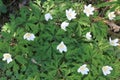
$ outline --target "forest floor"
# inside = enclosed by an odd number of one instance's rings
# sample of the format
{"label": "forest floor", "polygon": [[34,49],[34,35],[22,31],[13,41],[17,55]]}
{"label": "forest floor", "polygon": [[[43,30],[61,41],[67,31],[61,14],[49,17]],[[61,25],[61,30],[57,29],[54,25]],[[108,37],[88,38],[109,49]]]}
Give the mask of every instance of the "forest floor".
{"label": "forest floor", "polygon": [[[6,10],[8,10],[4,13],[1,13],[0,16],[0,31],[2,27],[5,23],[9,22],[10,16],[11,14],[17,16],[17,14],[18,14],[21,7],[24,6],[29,6],[28,3],[29,5],[29,0],[21,0],[23,1],[15,0],[6,0],[8,1],[4,0],[3,1],[4,5],[6,6]],[[110,36],[114,38],[117,38],[115,37],[120,38],[120,21],[112,22],[115,23],[110,25],[108,24],[109,29],[108,32],[108,36]],[[100,16],[103,16],[104,12],[103,11],[105,10],[101,9],[100,11],[102,12],[99,12]],[[117,28],[115,26],[117,25],[119,28],[117,31],[113,31]],[[120,12],[117,13],[120,14]],[[42,0],[44,1],[46,0]],[[105,9],[107,9],[106,7]]]}

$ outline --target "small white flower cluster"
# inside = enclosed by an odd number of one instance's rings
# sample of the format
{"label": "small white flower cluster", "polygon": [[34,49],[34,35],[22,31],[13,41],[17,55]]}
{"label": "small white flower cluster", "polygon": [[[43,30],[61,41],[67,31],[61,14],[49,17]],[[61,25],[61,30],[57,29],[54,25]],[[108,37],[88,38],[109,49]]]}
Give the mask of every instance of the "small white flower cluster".
{"label": "small white flower cluster", "polygon": [[[92,12],[96,9],[93,7],[92,6],[90,3],[88,6],[84,5],[84,10],[83,11],[89,18],[89,16],[95,14]],[[108,16],[109,20],[112,20],[116,17],[115,12],[110,12],[109,14],[108,12]]]}
{"label": "small white flower cluster", "polygon": [[[71,8],[68,10],[66,10],[66,16],[69,21],[76,18],[76,14],[74,9],[73,11]],[[57,47],[57,51],[58,49],[60,53],[67,52],[67,47],[62,40],[61,42]],[[61,26],[61,30],[62,28],[65,32],[66,30],[67,32],[66,27],[70,25],[69,24],[67,21],[63,21],[65,22],[62,22],[60,26]],[[46,13],[45,16],[45,20],[47,21],[51,19],[52,21],[53,18],[50,13]]]}
{"label": "small white flower cluster", "polygon": [[[8,64],[13,61],[13,60],[10,53],[4,53],[3,55],[3,59],[1,60],[6,61],[7,61],[7,65]],[[23,38],[29,41],[33,41],[35,38],[34,34],[32,33],[28,33],[24,34]]]}
{"label": "small white flower cluster", "polygon": [[[69,21],[76,18],[76,14],[74,9],[73,11],[71,8],[68,10],[66,10],[66,16]],[[65,32],[66,30],[67,32],[66,27],[70,25],[69,24],[67,21],[63,21],[65,22],[62,22],[60,26],[61,26],[61,30],[62,28]],[[50,13],[46,13],[45,15],[45,19],[46,21],[51,20],[53,19],[52,15]]]}
{"label": "small white flower cluster", "polygon": [[[60,53],[67,52],[67,47],[64,43],[63,40],[57,47],[57,51],[58,49]],[[24,39],[27,39],[28,41],[32,40],[33,41],[35,37],[34,34],[30,33],[26,33],[24,36]],[[7,60],[7,63],[10,63],[12,60],[11,55],[9,53],[5,53],[4,55],[3,53],[3,58],[4,56],[3,61]],[[118,39],[111,40],[111,38],[109,38],[109,42],[111,46],[118,46],[119,45],[118,41],[120,40]],[[87,40],[91,40],[92,39],[92,35],[90,33],[92,32],[87,32],[86,34],[86,38]],[[85,68],[87,72],[88,70],[89,72],[89,70]],[[85,67],[86,67],[86,65],[82,65]],[[81,70],[81,68],[79,69]],[[79,72],[79,71],[78,70],[78,72]],[[81,72],[81,73],[82,73],[83,72]]]}
{"label": "small white flower cluster", "polygon": [[[1,60],[6,61],[7,61],[8,64],[13,61],[10,53],[4,53],[3,55],[3,59]],[[23,37],[25,39],[29,41],[33,41],[35,37],[34,34],[30,33],[26,33]]]}
{"label": "small white flower cluster", "polygon": [[[82,74],[83,75],[87,75],[89,71],[89,69],[88,69],[86,64],[85,64],[81,66],[80,66],[77,71],[77,72]],[[112,70],[114,69],[110,66],[103,66],[102,69],[102,71],[105,76],[111,73],[111,69]]]}
{"label": "small white flower cluster", "polygon": [[[76,18],[76,14],[78,14],[74,11],[76,10],[72,10],[71,8],[68,10],[66,10],[66,16],[69,21],[71,21],[71,20]],[[67,21],[65,21],[61,23],[61,29],[64,29],[62,30],[67,31],[66,28],[67,26],[68,28],[69,24]]]}
{"label": "small white flower cluster", "polygon": [[[73,11],[71,8],[68,10],[66,10],[66,16],[69,21],[76,18],[76,14],[74,9]],[[57,51],[58,49],[60,53],[67,52],[67,47],[62,40],[61,42],[57,47]],[[61,26],[61,30],[62,28],[65,32],[66,30],[67,32],[66,27],[70,25],[69,24],[67,21],[63,21],[65,22],[62,22],[60,26]],[[50,18],[52,20],[53,19],[50,13],[46,13],[48,14],[45,14],[45,19],[47,22]]]}
{"label": "small white flower cluster", "polygon": [[[86,15],[86,16],[90,17],[88,16],[95,14],[92,12],[96,9],[93,7],[92,8],[92,4],[87,5],[89,6],[85,5],[84,6],[84,10],[83,11]],[[69,21],[71,21],[71,20],[76,18],[77,12],[76,14],[75,10],[72,10],[71,8],[68,10],[66,10],[66,16]],[[70,25],[69,24],[67,21],[65,21],[61,23],[61,30],[62,28],[65,32],[66,31],[66,27]],[[53,19],[52,15],[50,13],[46,13],[45,16],[44,16],[46,21],[51,20]],[[114,13],[116,12],[110,12],[108,15],[109,20],[112,20],[116,17]]]}
{"label": "small white flower cluster", "polygon": [[[119,42],[119,38],[118,40],[117,38],[113,40],[110,38],[109,39],[109,44],[112,46],[119,46],[120,44],[117,42]],[[92,38],[91,32],[87,32],[85,37],[86,37],[87,40],[91,40]]]}

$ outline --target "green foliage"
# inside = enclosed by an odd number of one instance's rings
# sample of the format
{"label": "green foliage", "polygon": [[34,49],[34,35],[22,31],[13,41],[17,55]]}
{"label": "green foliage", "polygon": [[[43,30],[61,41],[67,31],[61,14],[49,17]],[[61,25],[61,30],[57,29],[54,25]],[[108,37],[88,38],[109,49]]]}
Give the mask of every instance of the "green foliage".
{"label": "green foliage", "polygon": [[7,12],[7,8],[6,7],[3,3],[2,0],[0,0],[0,16],[2,12],[3,13],[6,13]]}
{"label": "green foliage", "polygon": [[[13,15],[10,16],[10,22],[6,23],[3,27],[1,32],[0,43],[0,57],[2,60],[4,52],[5,53],[10,53],[12,56],[13,61],[8,64],[6,62],[0,61],[0,71],[1,75],[0,76],[0,80],[115,80],[119,79],[120,61],[119,62],[120,57],[119,52],[120,52],[120,48],[118,47],[114,47],[110,46],[107,35],[107,31],[108,29],[106,24],[102,21],[93,22],[92,18],[97,18],[97,16],[95,15],[88,17],[83,13],[84,4],[75,2],[73,4],[70,0],[66,1],[62,0],[60,1],[54,0],[56,1],[49,0],[44,2],[44,0],[38,1],[40,0],[37,0],[33,2],[31,1],[28,6],[24,6],[21,8],[19,13],[17,17]],[[67,21],[65,10],[71,8],[77,12],[77,16],[76,19],[69,21],[69,26],[65,29],[67,29],[67,31],[61,30],[60,26],[63,21]],[[86,64],[89,66],[87,66],[90,70],[88,74],[89,75],[81,75],[83,74],[77,72],[77,70],[82,64]],[[66,53],[61,53],[56,49],[57,45],[62,41],[66,44],[67,48],[68,49]],[[113,69],[109,75],[105,76],[103,75],[102,71],[102,67],[106,65],[108,65],[113,67]],[[34,41],[29,41],[23,38],[24,34],[28,32],[32,33],[36,36],[35,37]],[[46,21],[45,20],[44,15],[48,12],[52,14],[53,18],[52,20]],[[92,40],[87,40],[85,36],[87,32],[91,32],[92,36]],[[99,7],[104,6],[104,5],[109,3],[105,3],[103,4],[97,6]]]}

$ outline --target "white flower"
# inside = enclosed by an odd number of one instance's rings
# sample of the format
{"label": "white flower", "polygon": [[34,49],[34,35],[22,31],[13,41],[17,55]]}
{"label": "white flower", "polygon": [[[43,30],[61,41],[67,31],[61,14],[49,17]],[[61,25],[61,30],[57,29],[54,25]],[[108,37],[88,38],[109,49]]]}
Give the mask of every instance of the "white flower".
{"label": "white flower", "polygon": [[71,8],[68,10],[66,10],[66,15],[68,20],[71,20],[76,18],[76,14],[74,9],[73,11]]}
{"label": "white flower", "polygon": [[63,41],[57,46],[57,50],[61,51],[60,52],[61,54],[64,50],[64,52],[67,52],[67,48]]}
{"label": "white flower", "polygon": [[109,66],[103,66],[102,69],[102,71],[105,76],[111,73],[110,71],[114,69],[113,68]]}
{"label": "white flower", "polygon": [[93,11],[95,10],[94,6],[93,8],[91,4],[87,5],[89,6],[84,5],[84,9],[83,12],[89,17],[91,15],[93,15]]}
{"label": "white flower", "polygon": [[65,31],[66,31],[66,27],[70,24],[65,21],[63,23],[62,21],[61,28],[62,29]]}
{"label": "white flower", "polygon": [[88,69],[86,64],[85,64],[81,66],[80,66],[77,71],[77,72],[83,74],[81,75],[85,75],[88,74],[89,70],[90,69]]}
{"label": "white flower", "polygon": [[45,14],[45,19],[47,22],[50,18],[52,20],[53,19],[50,13],[46,13],[48,14]]}
{"label": "white flower", "polygon": [[108,15],[109,20],[113,20],[115,16],[116,17],[115,13],[114,15],[115,12],[110,12]]}
{"label": "white flower", "polygon": [[92,32],[87,32],[86,34],[86,38],[89,40],[91,40],[92,35],[90,33]]}
{"label": "white flower", "polygon": [[12,61],[11,55],[9,53],[5,53],[4,55],[3,53],[3,59],[1,60],[5,61],[6,60],[8,64]]}
{"label": "white flower", "polygon": [[119,39],[110,40],[112,39],[110,37],[109,40],[110,45],[114,46],[118,46],[120,44],[118,43]]}
{"label": "white flower", "polygon": [[29,42],[30,40],[33,41],[35,37],[34,34],[30,33],[26,33],[23,37],[23,38],[28,40]]}

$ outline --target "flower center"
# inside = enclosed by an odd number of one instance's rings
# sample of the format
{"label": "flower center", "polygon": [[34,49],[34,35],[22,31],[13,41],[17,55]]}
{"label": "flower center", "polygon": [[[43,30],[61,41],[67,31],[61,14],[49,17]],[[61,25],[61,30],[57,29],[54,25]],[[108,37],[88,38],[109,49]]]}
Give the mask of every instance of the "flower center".
{"label": "flower center", "polygon": [[85,69],[85,67],[81,67],[80,70],[84,71]]}
{"label": "flower center", "polygon": [[73,15],[70,13],[68,13],[68,16],[71,17]]}
{"label": "flower center", "polygon": [[109,68],[105,67],[102,69],[106,72],[108,69]]}
{"label": "flower center", "polygon": [[6,60],[7,59],[11,57],[10,55],[5,55]]}
{"label": "flower center", "polygon": [[29,33],[27,33],[26,36],[28,38],[30,38],[31,34]]}
{"label": "flower center", "polygon": [[113,17],[113,14],[110,14],[110,18]]}
{"label": "flower center", "polygon": [[64,45],[62,44],[58,47],[60,48],[64,48]]}
{"label": "flower center", "polygon": [[115,44],[112,40],[111,43],[113,46]]}
{"label": "flower center", "polygon": [[89,13],[90,13],[90,9],[88,8],[86,8],[86,12]]}

